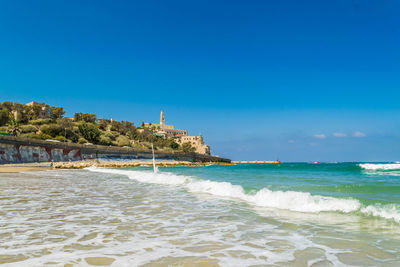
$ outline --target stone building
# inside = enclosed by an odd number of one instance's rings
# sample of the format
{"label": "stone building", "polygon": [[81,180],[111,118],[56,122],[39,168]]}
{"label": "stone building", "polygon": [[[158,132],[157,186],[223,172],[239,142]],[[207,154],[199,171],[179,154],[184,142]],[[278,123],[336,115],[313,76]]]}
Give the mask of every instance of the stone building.
{"label": "stone building", "polygon": [[170,137],[174,137],[187,136],[187,130],[183,130],[175,129],[174,125],[166,125],[165,122],[165,118],[164,111],[161,111],[160,118],[160,124],[145,123],[144,122],[143,127],[152,130],[157,134],[168,138]]}
{"label": "stone building", "polygon": [[203,136],[188,136],[188,130],[181,130],[175,129],[174,125],[165,125],[165,116],[164,111],[161,111],[160,116],[160,124],[144,123],[142,127],[147,128],[155,133],[160,136],[167,138],[174,138],[177,143],[181,145],[182,144],[188,142],[195,148],[195,152],[202,154],[210,155],[210,146],[204,144]]}
{"label": "stone building", "polygon": [[182,136],[176,139],[176,142],[181,145],[188,142],[192,145],[191,146],[195,148],[195,152],[202,154],[205,154],[210,155],[210,146],[205,144],[202,136],[201,135],[199,136]]}

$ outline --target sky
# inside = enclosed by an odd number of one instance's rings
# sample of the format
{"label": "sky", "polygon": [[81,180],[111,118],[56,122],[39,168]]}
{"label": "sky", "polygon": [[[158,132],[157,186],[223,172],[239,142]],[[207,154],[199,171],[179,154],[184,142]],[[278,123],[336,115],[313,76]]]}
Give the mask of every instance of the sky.
{"label": "sky", "polygon": [[88,1],[40,1],[0,1],[0,102],[9,101],[24,103],[35,101],[63,107],[71,117],[76,112],[96,113],[98,117],[133,121],[137,126],[144,122],[158,122],[161,108],[165,111],[166,123],[175,125],[179,129],[188,129],[190,135],[202,134],[214,154],[236,160],[327,161],[400,161],[400,3],[394,0],[369,1],[349,0],[321,1],[299,0],[265,1],[174,1]]}

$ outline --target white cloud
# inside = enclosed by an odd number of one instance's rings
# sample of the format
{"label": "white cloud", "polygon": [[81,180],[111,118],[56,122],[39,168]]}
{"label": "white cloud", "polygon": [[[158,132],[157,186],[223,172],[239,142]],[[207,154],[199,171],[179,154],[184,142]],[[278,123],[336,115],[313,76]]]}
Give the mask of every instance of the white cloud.
{"label": "white cloud", "polygon": [[366,134],[359,131],[357,131],[353,133],[353,137],[365,137],[366,135]]}
{"label": "white cloud", "polygon": [[327,136],[324,134],[315,134],[314,137],[318,139],[326,139]]}
{"label": "white cloud", "polygon": [[333,132],[333,136],[338,137],[345,137],[348,135],[344,133],[339,133],[335,132],[334,134]]}

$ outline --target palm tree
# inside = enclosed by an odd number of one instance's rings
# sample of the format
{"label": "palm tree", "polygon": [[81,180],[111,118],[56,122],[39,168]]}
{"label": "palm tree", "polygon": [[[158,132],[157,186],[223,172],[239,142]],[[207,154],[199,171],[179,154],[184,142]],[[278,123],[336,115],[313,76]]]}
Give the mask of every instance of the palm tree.
{"label": "palm tree", "polygon": [[8,125],[8,129],[7,130],[11,135],[16,136],[20,133],[21,130],[20,127],[19,121],[18,121],[13,118],[9,121]]}

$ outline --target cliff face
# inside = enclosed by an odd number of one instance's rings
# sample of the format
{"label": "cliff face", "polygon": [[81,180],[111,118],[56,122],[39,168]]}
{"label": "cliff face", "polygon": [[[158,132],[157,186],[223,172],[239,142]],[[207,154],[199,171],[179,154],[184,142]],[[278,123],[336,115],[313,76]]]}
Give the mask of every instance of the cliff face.
{"label": "cliff face", "polygon": [[[150,150],[138,150],[131,148],[112,147],[95,145],[84,145],[68,143],[45,141],[33,139],[21,138],[6,136],[0,136],[0,164],[15,163],[62,161],[73,161],[89,159],[112,159],[117,160],[132,159],[152,159],[152,154]],[[156,151],[155,155],[157,159],[172,160],[177,160],[195,162],[221,162],[230,163],[231,160],[212,156],[194,153],[174,152],[160,152]]]}

